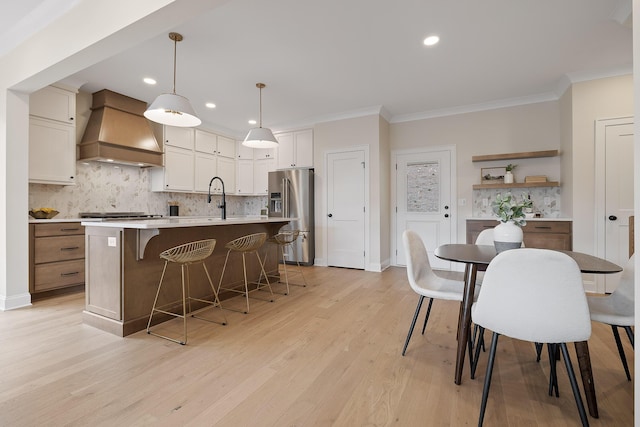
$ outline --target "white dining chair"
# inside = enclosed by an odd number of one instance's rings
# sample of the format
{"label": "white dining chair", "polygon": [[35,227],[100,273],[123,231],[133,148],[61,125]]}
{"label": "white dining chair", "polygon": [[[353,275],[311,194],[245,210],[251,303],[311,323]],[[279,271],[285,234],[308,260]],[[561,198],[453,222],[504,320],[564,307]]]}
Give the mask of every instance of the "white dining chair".
{"label": "white dining chair", "polygon": [[[563,357],[582,424],[588,427],[588,421],[567,348],[566,343],[587,341],[591,334],[591,325],[588,305],[584,291],[580,269],[574,260],[567,255],[560,252],[544,249],[523,248],[502,252],[493,259],[486,271],[481,291],[472,309],[472,319],[474,323],[493,332],[484,385],[478,425],[482,426],[485,414],[499,335],[536,343],[547,343],[559,345]],[[555,369],[554,362],[551,369]]]}
{"label": "white dining chair", "polygon": [[635,255],[633,255],[626,264],[620,278],[617,288],[609,296],[588,296],[587,299],[589,305],[591,320],[610,325],[612,329],[619,354],[628,380],[631,381],[631,376],[618,330],[618,328],[623,328],[626,332],[632,347],[634,347],[634,334],[631,327],[635,325],[634,298],[634,290],[635,282],[634,278],[635,268]]}
{"label": "white dining chair", "polygon": [[449,300],[461,302],[463,298],[464,283],[462,281],[447,279],[436,275],[431,268],[427,252],[423,242],[419,235],[415,231],[409,230],[405,230],[402,235],[403,245],[407,259],[407,277],[412,290],[420,296],[402,352],[402,356],[404,356],[411,337],[425,297],[431,298],[426,313],[422,333],[424,335],[432,305],[434,299]]}

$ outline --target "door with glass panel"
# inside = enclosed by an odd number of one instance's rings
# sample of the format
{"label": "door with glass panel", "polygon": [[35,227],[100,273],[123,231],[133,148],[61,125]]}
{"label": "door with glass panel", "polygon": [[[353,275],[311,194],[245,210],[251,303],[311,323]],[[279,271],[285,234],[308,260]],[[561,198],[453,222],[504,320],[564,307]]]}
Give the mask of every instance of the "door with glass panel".
{"label": "door with glass panel", "polygon": [[451,243],[452,239],[452,217],[453,211],[451,203],[451,152],[447,150],[429,152],[398,154],[395,158],[396,162],[395,181],[395,255],[395,265],[406,265],[406,258],[402,243],[403,230],[410,229],[418,233],[422,239],[428,252],[432,268],[450,270],[451,263],[437,258],[432,254],[439,245]]}

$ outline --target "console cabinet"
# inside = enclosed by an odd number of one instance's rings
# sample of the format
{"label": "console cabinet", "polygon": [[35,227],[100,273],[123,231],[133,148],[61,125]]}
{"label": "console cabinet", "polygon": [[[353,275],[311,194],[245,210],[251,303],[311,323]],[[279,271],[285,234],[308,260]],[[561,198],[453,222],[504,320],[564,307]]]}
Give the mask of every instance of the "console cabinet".
{"label": "console cabinet", "polygon": [[30,223],[29,228],[29,267],[30,271],[29,280],[30,293],[34,296],[53,294],[49,291],[71,288],[83,289],[85,281],[85,244],[84,227],[78,222],[54,222],[50,223]]}
{"label": "console cabinet", "polygon": [[[524,243],[525,247],[561,250],[572,250],[572,221],[534,220],[528,220],[526,225],[522,227]],[[494,228],[499,222],[492,219],[469,219],[466,223],[466,243],[474,243],[479,233],[486,228]]]}

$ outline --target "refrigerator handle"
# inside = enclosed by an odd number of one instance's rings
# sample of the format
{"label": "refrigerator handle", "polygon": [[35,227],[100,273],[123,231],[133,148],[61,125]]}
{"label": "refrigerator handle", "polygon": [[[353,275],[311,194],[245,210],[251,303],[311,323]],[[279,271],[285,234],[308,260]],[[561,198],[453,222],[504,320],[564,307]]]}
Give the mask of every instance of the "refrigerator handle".
{"label": "refrigerator handle", "polygon": [[283,205],[283,217],[289,217],[290,213],[289,204],[289,181],[286,177],[282,179],[283,199],[282,201]]}

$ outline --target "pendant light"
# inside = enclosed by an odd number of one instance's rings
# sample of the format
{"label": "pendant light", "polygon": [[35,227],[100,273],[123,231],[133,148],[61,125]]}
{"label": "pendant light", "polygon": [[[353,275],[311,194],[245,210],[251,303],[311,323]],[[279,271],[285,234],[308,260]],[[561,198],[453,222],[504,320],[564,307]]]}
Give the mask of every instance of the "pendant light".
{"label": "pendant light", "polygon": [[242,144],[242,145],[253,148],[274,148],[278,146],[278,142],[270,129],[262,127],[262,103],[261,90],[267,86],[263,83],[257,83],[255,87],[259,88],[260,94],[259,123],[259,127],[251,129]]}
{"label": "pendant light", "polygon": [[183,41],[183,37],[180,33],[170,32],[168,37],[174,41],[174,59],[173,82],[173,92],[159,95],[144,113],[145,117],[152,121],[166,125],[181,127],[194,127],[201,124],[201,120],[197,117],[195,112],[188,99],[180,95],[176,94],[175,88],[176,78],[176,60],[177,42]]}

